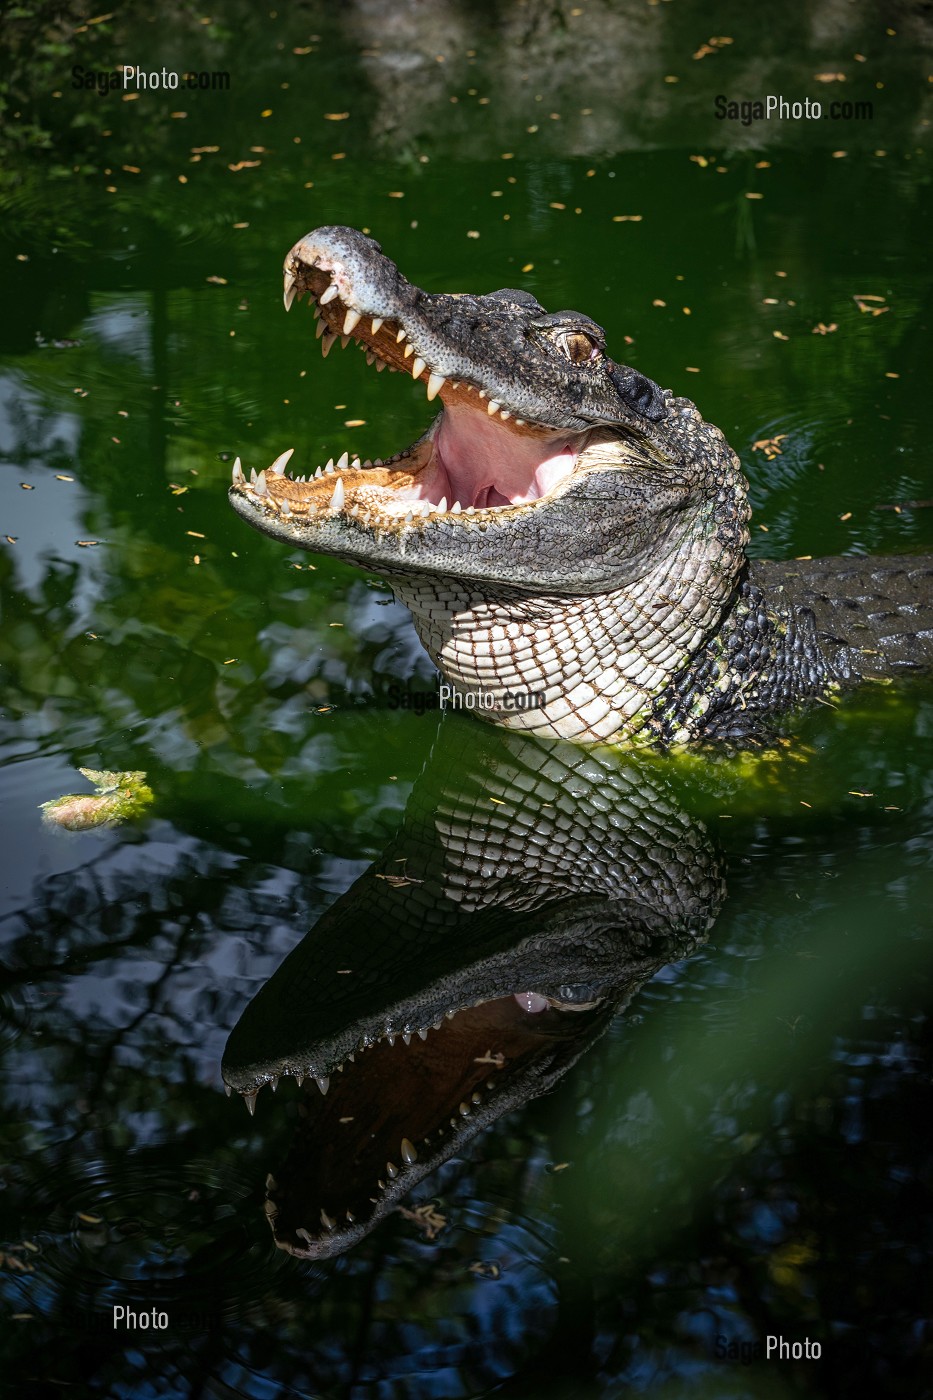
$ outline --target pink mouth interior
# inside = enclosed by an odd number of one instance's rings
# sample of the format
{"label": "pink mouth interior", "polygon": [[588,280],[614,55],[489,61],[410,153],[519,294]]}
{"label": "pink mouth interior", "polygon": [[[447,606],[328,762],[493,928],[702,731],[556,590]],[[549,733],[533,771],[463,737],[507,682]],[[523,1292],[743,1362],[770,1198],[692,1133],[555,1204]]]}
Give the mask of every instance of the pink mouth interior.
{"label": "pink mouth interior", "polygon": [[529,502],[541,498],[572,473],[579,446],[562,433],[548,437],[509,431],[478,410],[454,406],[446,408],[431,440],[432,458],[419,477],[416,497],[436,504],[446,497],[449,506],[459,501],[462,507],[484,508]]}

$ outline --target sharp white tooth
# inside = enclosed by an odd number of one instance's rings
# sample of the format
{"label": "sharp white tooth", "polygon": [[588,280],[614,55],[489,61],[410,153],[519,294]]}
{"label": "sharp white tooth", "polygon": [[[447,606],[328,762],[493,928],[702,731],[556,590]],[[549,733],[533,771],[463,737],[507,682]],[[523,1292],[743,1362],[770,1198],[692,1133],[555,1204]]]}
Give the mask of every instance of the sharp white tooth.
{"label": "sharp white tooth", "polygon": [[356,1218],[354,1214],[348,1209],[347,1209],[345,1213],[347,1221],[352,1224],[355,1223]]}
{"label": "sharp white tooth", "polygon": [[321,1224],[329,1231],[333,1231],[336,1226],[336,1221],[329,1216],[322,1207],[320,1213]]}
{"label": "sharp white tooth", "polygon": [[376,357],[374,351],[367,349],[365,352],[365,357],[367,365],[371,366],[375,361]]}
{"label": "sharp white tooth", "polygon": [[431,514],[433,509],[434,509],[429,501],[423,501],[421,504],[421,512],[422,516],[427,516]]}
{"label": "sharp white tooth", "polygon": [[283,502],[280,508],[280,512],[283,518],[290,518],[293,513],[287,502]]}
{"label": "sharp white tooth", "polygon": [[498,412],[500,407],[499,403],[494,400],[490,400],[487,407],[487,411],[490,416],[492,416]]}
{"label": "sharp white tooth", "polygon": [[338,296],[338,290],[335,283],[331,283],[319,297],[319,302],[322,306],[327,304]]}
{"label": "sharp white tooth", "polygon": [[470,1114],[470,1106],[464,1101],[459,1104],[459,1112],[462,1117],[468,1117]]}
{"label": "sharp white tooth", "polygon": [[519,418],[515,420],[517,426],[525,426],[527,421]]}
{"label": "sharp white tooth", "polygon": [[284,279],[284,288],[283,299],[286,312],[290,311],[296,295],[295,286],[296,278],[292,272],[286,271]]}
{"label": "sharp white tooth", "polygon": [[457,391],[460,387],[460,381],[454,381],[451,386],[452,390]]}
{"label": "sharp white tooth", "polygon": [[413,346],[409,343],[405,345],[404,353],[404,357],[406,358],[413,354],[414,350]]}
{"label": "sharp white tooth", "polygon": [[406,1046],[410,1045],[411,1041],[411,1033],[403,1033],[402,1037],[403,1041]]}
{"label": "sharp white tooth", "polygon": [[400,1145],[401,1155],[404,1163],[408,1166],[413,1165],[417,1160],[418,1155],[416,1149],[409,1139],[403,1138]]}
{"label": "sharp white tooth", "polygon": [[232,1094],[232,1085],[225,1083],[224,1086],[226,1097],[230,1098]]}
{"label": "sharp white tooth", "polygon": [[271,472],[280,475],[284,475],[286,467],[294,451],[292,447],[278,456],[268,469]]}
{"label": "sharp white tooth", "polygon": [[327,473],[333,474],[335,469],[334,464],[333,458],[329,458],[324,468],[324,472]]}
{"label": "sharp white tooth", "polygon": [[465,509],[464,513],[468,514],[472,514],[476,513],[475,508],[476,507],[470,506]]}
{"label": "sharp white tooth", "polygon": [[296,1070],[295,1075],[296,1082],[299,1088],[302,1085],[305,1077],[304,1071],[300,1070]]}
{"label": "sharp white tooth", "polygon": [[426,1041],[428,1037],[428,1033],[426,1029],[419,1029],[417,1033],[419,1037],[422,1041]]}
{"label": "sharp white tooth", "polygon": [[392,1180],[398,1176],[398,1169],[391,1161],[387,1161],[386,1166],[386,1172],[389,1179]]}
{"label": "sharp white tooth", "polygon": [[447,499],[445,495],[435,508],[438,513],[446,513],[447,509]]}
{"label": "sharp white tooth", "polygon": [[412,376],[414,379],[418,379],[425,369],[426,365],[425,361],[420,357],[416,356],[412,363],[411,370]]}
{"label": "sharp white tooth", "polygon": [[238,485],[245,482],[245,477],[242,470],[241,460],[238,456],[235,460],[232,471],[232,480],[233,484]]}
{"label": "sharp white tooth", "polygon": [[429,377],[427,388],[427,397],[428,401],[432,401],[444,385],[446,381],[445,377],[432,372]]}
{"label": "sharp white tooth", "polygon": [[487,396],[485,389],[479,389],[478,392],[480,398],[484,400]]}
{"label": "sharp white tooth", "polygon": [[322,355],[326,358],[330,350],[336,339],[336,334],[326,333],[322,337],[321,341],[322,349]]}
{"label": "sharp white tooth", "polygon": [[303,1227],[298,1227],[295,1232],[297,1237],[304,1239],[309,1244],[313,1244],[313,1239],[309,1232]]}
{"label": "sharp white tooth", "polygon": [[409,510],[406,514],[404,518],[404,523],[411,523],[413,520],[413,512]]}
{"label": "sharp white tooth", "polygon": [[[353,517],[357,517],[359,514],[359,506],[355,504],[349,513]],[[352,1055],[350,1058],[352,1059]]]}
{"label": "sharp white tooth", "polygon": [[395,1034],[387,1034],[387,1038],[391,1048],[394,1048],[395,1040]]}
{"label": "sharp white tooth", "polygon": [[349,454],[346,450],[338,460],[336,464],[337,470],[341,471],[347,469],[349,462]]}
{"label": "sharp white tooth", "polygon": [[384,360],[378,359],[376,361],[376,369],[377,373],[381,372],[387,368],[387,364]]}
{"label": "sharp white tooth", "polygon": [[343,328],[344,335],[350,335],[362,317],[360,312],[351,307],[347,310],[344,321]]}
{"label": "sharp white tooth", "polygon": [[265,1213],[270,1220],[276,1217],[278,1213],[277,1207],[273,1201],[267,1198],[263,1203],[263,1208]]}
{"label": "sharp white tooth", "polygon": [[253,1090],[242,1095],[250,1115],[254,1117],[256,1101],[258,1094],[258,1090]]}
{"label": "sharp white tooth", "polygon": [[327,326],[323,320],[318,320],[315,329],[316,338],[320,339],[324,334]]}
{"label": "sharp white tooth", "polygon": [[322,1095],[326,1095],[329,1088],[329,1077],[325,1076],[314,1076],[316,1084]]}
{"label": "sharp white tooth", "polygon": [[510,411],[506,409],[500,409],[500,418],[505,421],[510,419],[511,415]]}
{"label": "sharp white tooth", "polygon": [[330,503],[330,509],[335,510],[342,510],[344,504],[345,494],[344,486],[342,480],[338,479]]}
{"label": "sharp white tooth", "polygon": [[376,458],[372,464],[376,468],[383,466],[383,459]]}
{"label": "sharp white tooth", "polygon": [[451,513],[456,514],[461,512],[461,504],[458,500],[451,508]]}
{"label": "sharp white tooth", "polygon": [[310,303],[315,319],[318,320],[321,316],[320,308],[313,296],[313,294],[310,294]]}
{"label": "sharp white tooth", "polygon": [[346,349],[349,342],[350,336],[343,334],[345,335],[341,335],[341,348]]}
{"label": "sharp white tooth", "polygon": [[255,485],[257,478],[257,474],[254,468],[251,468],[250,475],[250,484]]}
{"label": "sharp white tooth", "polygon": [[373,317],[372,322],[372,334],[374,335],[378,333],[384,322],[384,318],[380,317]]}
{"label": "sharp white tooth", "polygon": [[401,343],[406,339],[407,333],[404,328],[400,328],[397,334],[396,339],[397,343]]}

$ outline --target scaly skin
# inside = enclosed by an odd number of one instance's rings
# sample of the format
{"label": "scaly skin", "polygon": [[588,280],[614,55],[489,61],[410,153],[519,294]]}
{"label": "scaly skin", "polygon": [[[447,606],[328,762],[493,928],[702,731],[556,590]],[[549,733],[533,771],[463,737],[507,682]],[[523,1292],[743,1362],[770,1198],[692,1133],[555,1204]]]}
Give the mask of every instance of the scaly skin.
{"label": "scaly skin", "polygon": [[[500,726],[585,742],[683,743],[698,739],[753,740],[765,720],[804,700],[818,699],[870,676],[887,676],[933,662],[933,560],[867,560],[856,575],[853,560],[819,560],[809,573],[798,564],[746,565],[748,492],[736,457],[717,428],[703,421],[695,407],[607,357],[602,329],[577,312],[547,313],[528,293],[507,289],[487,296],[428,294],[409,283],[372,240],[351,229],[327,226],[310,233],[291,250],[285,262],[285,304],[307,293],[316,311],[325,355],[338,336],[358,340],[378,367],[412,374],[443,409],[422,439],[390,462],[350,462],[348,453],[307,480],[285,474],[290,451],[248,482],[237,459],[229,499],[249,523],[287,544],[337,556],[383,574],[410,609],[421,641],[465,705]],[[846,607],[835,607],[835,575],[846,598]]]}

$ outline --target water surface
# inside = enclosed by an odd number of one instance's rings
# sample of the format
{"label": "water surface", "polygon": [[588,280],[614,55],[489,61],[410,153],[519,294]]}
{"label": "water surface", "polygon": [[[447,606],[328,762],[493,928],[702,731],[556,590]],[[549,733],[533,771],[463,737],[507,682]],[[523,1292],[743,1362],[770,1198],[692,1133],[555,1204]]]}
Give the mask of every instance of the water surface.
{"label": "water surface", "polygon": [[[759,556],[933,552],[928,434],[930,201],[921,20],[890,34],[869,7],[786,6],[768,31],[743,6],[600,6],[432,7],[430,16],[359,4],[263,14],[246,5],[157,27],[140,13],[60,35],[61,55],[19,44],[20,101],[1,190],[5,302],[0,359],[3,861],[0,1002],[4,1350],[17,1375],[100,1394],[366,1396],[843,1395],[869,1376],[875,1394],[917,1396],[930,1377],[930,925],[933,695],[928,685],[871,689],[799,719],[776,758],[724,763],[605,757],[615,780],[695,833],[725,890],[707,940],[660,966],[550,1093],[501,1118],[414,1191],[446,1222],[435,1237],[397,1211],[344,1256],[310,1265],[274,1248],[262,1206],[265,1178],[296,1121],[295,1085],[259,1097],[255,1118],[224,1096],[219,1068],[227,1036],[290,951],[393,843],[411,795],[423,819],[463,799],[448,752],[497,745],[466,719],[393,707],[393,686],[432,693],[433,671],[383,581],[331,560],[291,552],[249,530],[225,504],[233,455],[259,469],[290,445],[300,472],[345,449],[384,457],[421,434],[429,418],[422,392],[348,354],[321,361],[308,314],[281,310],[280,260],[296,238],[324,221],[370,229],[413,281],[433,291],[525,286],[549,308],[577,307],[606,327],[611,353],[697,403],[743,458],[755,510],[750,551]],[[144,820],[107,831],[71,835],[42,826],[38,803],[84,787],[78,767],[146,771],[156,799]],[[230,71],[231,92],[101,97],[69,89],[72,62],[105,70],[137,53],[158,66]],[[753,98],[769,91],[872,99],[874,120],[744,128],[712,116],[717,91]],[[767,1334],[821,1342],[821,1362],[764,1363]],[[167,1330],[113,1332],[114,1305],[169,1313]],[[607,840],[584,811],[582,868],[596,870]]]}

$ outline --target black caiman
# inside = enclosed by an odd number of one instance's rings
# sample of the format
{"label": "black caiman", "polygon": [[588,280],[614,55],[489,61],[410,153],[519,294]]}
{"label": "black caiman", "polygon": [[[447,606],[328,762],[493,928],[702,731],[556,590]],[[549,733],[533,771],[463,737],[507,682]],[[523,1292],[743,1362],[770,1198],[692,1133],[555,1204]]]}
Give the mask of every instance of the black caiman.
{"label": "black caiman", "polygon": [[247,479],[237,458],[229,498],[248,523],[292,546],[337,556],[383,575],[410,610],[421,640],[462,706],[508,728],[591,743],[625,741],[661,743],[750,738],[781,710],[860,683],[927,667],[933,662],[933,559],[921,557],[748,561],[748,487],[725,437],[694,406],[606,355],[604,331],[577,311],[548,312],[526,291],[506,289],[487,295],[430,294],[409,283],[371,237],[333,225],[312,231],[292,248],[285,261],[285,308],[306,294],[313,305],[325,356],[336,340],[360,342],[370,363],[413,376],[442,410],[420,440],[389,460],[360,461],[346,453],[306,478],[286,474],[291,451]]}
{"label": "black caiman", "polygon": [[[308,1259],[336,1255],[365,1237],[421,1181],[507,1112],[552,1089],[661,965],[689,955],[708,935],[725,895],[724,864],[702,823],[684,812],[662,769],[654,772],[642,757],[486,730],[479,734],[460,718],[445,717],[428,764],[412,790],[399,831],[376,862],[330,907],[248,1005],[230,1035],[223,1059],[224,1082],[243,1096],[274,1152],[263,1205],[277,1245]],[[283,1076],[299,1081],[300,1093],[262,1094]],[[430,1207],[416,1201],[414,1222],[430,1226]]]}

